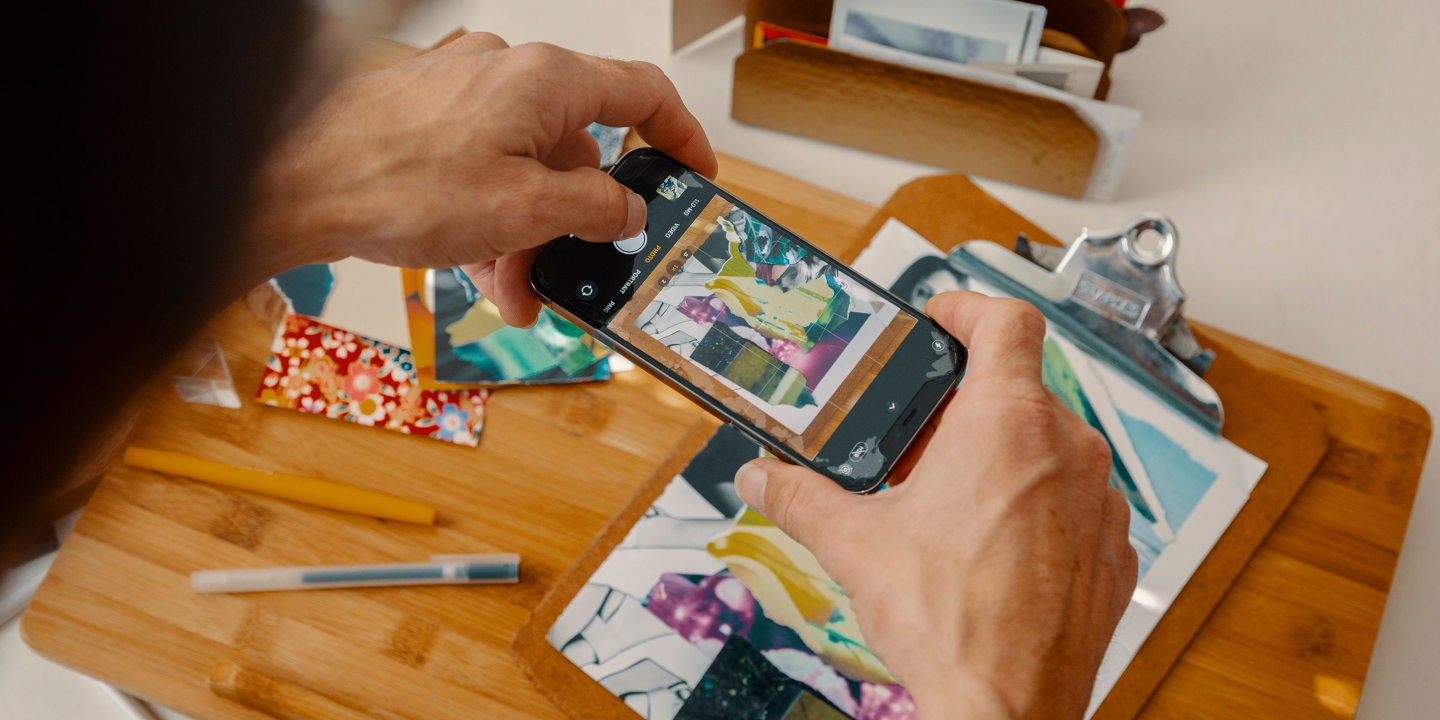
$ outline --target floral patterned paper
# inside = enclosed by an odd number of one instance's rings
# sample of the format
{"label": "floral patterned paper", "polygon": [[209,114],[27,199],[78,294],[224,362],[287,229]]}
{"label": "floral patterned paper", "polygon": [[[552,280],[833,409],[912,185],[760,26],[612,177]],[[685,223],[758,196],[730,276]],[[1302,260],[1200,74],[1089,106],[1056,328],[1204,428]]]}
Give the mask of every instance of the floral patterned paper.
{"label": "floral patterned paper", "polygon": [[470,447],[477,446],[489,391],[484,389],[451,391],[425,390],[419,386],[410,351],[336,328],[302,315],[289,314],[273,344],[256,399],[266,404],[415,435],[425,436]]}

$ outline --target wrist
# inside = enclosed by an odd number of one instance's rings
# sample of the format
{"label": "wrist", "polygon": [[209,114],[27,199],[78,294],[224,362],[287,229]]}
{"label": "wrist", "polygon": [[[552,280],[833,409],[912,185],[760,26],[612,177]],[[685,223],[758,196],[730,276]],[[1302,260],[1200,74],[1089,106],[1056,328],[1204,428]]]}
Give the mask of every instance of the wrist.
{"label": "wrist", "polygon": [[237,271],[246,288],[262,283],[277,274],[301,265],[329,262],[349,256],[348,239],[352,235],[343,224],[346,214],[325,198],[321,184],[306,179],[303,164],[294,148],[282,147],[262,169],[253,194],[252,210],[243,231],[241,256],[237,260]]}

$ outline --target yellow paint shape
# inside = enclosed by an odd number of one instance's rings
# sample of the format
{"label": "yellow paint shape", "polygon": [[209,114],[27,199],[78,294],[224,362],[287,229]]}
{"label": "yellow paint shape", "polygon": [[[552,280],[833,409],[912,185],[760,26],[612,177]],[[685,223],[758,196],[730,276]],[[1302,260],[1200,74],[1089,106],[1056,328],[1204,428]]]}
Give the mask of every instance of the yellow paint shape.
{"label": "yellow paint shape", "polygon": [[451,346],[458,346],[475,342],[495,332],[508,326],[501,318],[496,307],[487,300],[481,299],[472,305],[462,318],[446,327],[445,331],[449,334]]}

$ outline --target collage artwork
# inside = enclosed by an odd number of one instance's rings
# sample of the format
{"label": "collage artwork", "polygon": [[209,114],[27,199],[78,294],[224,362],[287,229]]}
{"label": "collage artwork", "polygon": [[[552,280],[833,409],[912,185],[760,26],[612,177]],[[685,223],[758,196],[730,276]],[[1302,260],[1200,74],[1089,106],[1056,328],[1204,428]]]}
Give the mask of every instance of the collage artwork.
{"label": "collage artwork", "polygon": [[701,210],[698,218],[665,257],[674,273],[656,280],[655,294],[630,317],[626,308],[610,325],[623,335],[632,325],[689,363],[678,368],[693,379],[697,372],[716,381],[795,435],[807,433],[827,403],[844,401],[836,393],[899,314],[898,308],[849,278],[824,259],[717,195]]}
{"label": "collage artwork", "polygon": [[740,465],[762,453],[760,447],[730,427],[722,427],[659,497],[566,608],[547,634],[550,644],[643,717],[655,720],[690,717],[696,711],[681,712],[694,691],[712,682],[710,674],[728,670],[714,665],[727,645],[743,640],[771,665],[846,717],[878,720],[915,717],[915,704],[865,645],[844,594],[819,567],[813,556],[757,513],[747,509],[734,493],[733,478]]}
{"label": "collage artwork", "polygon": [[[856,720],[897,720],[916,717],[915,704],[867,647],[845,597],[806,550],[740,502],[733,489],[734,472],[761,449],[727,426],[676,477],[580,590],[550,630],[548,640],[578,667],[648,720],[700,717],[691,698],[708,697],[719,677],[734,676],[736,667],[723,666],[742,644],[814,696],[812,702]],[[1052,331],[1044,347],[1044,379],[1049,389],[1108,438],[1114,455],[1111,483],[1122,491],[1131,506],[1131,543],[1140,558],[1140,581],[1102,664],[1089,711],[1093,713],[1162,615],[1248,498],[1265,464],[1190,422],[1116,371]],[[903,299],[920,305],[934,293],[965,288],[995,295],[999,293],[951,270],[941,251],[893,219],[883,227],[853,267]],[[679,312],[684,295],[668,305]]]}
{"label": "collage artwork", "polygon": [[503,385],[603,380],[609,378],[608,350],[583,331],[548,308],[542,308],[534,328],[512,328],[502,320],[497,307],[485,298],[458,267],[426,271],[425,277],[433,311],[434,373],[436,383]]}

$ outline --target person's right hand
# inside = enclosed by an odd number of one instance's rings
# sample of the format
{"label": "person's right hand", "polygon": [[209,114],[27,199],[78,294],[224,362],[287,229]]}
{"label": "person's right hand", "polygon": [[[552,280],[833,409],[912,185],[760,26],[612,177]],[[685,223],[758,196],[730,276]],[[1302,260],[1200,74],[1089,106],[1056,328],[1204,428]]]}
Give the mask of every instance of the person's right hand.
{"label": "person's right hand", "polygon": [[1129,510],[1123,497],[1107,483],[1111,459],[1107,442],[1040,383],[1045,321],[1031,304],[957,291],[936,296],[926,312],[970,349],[969,368],[929,444],[905,483],[871,496],[852,496],[819,474],[772,459],[756,460],[741,468],[736,479],[739,496],[814,553],[820,564],[846,592],[868,645],[917,701],[922,718],[1082,718],[1108,642],[1136,584],[1136,556],[1127,539]]}

